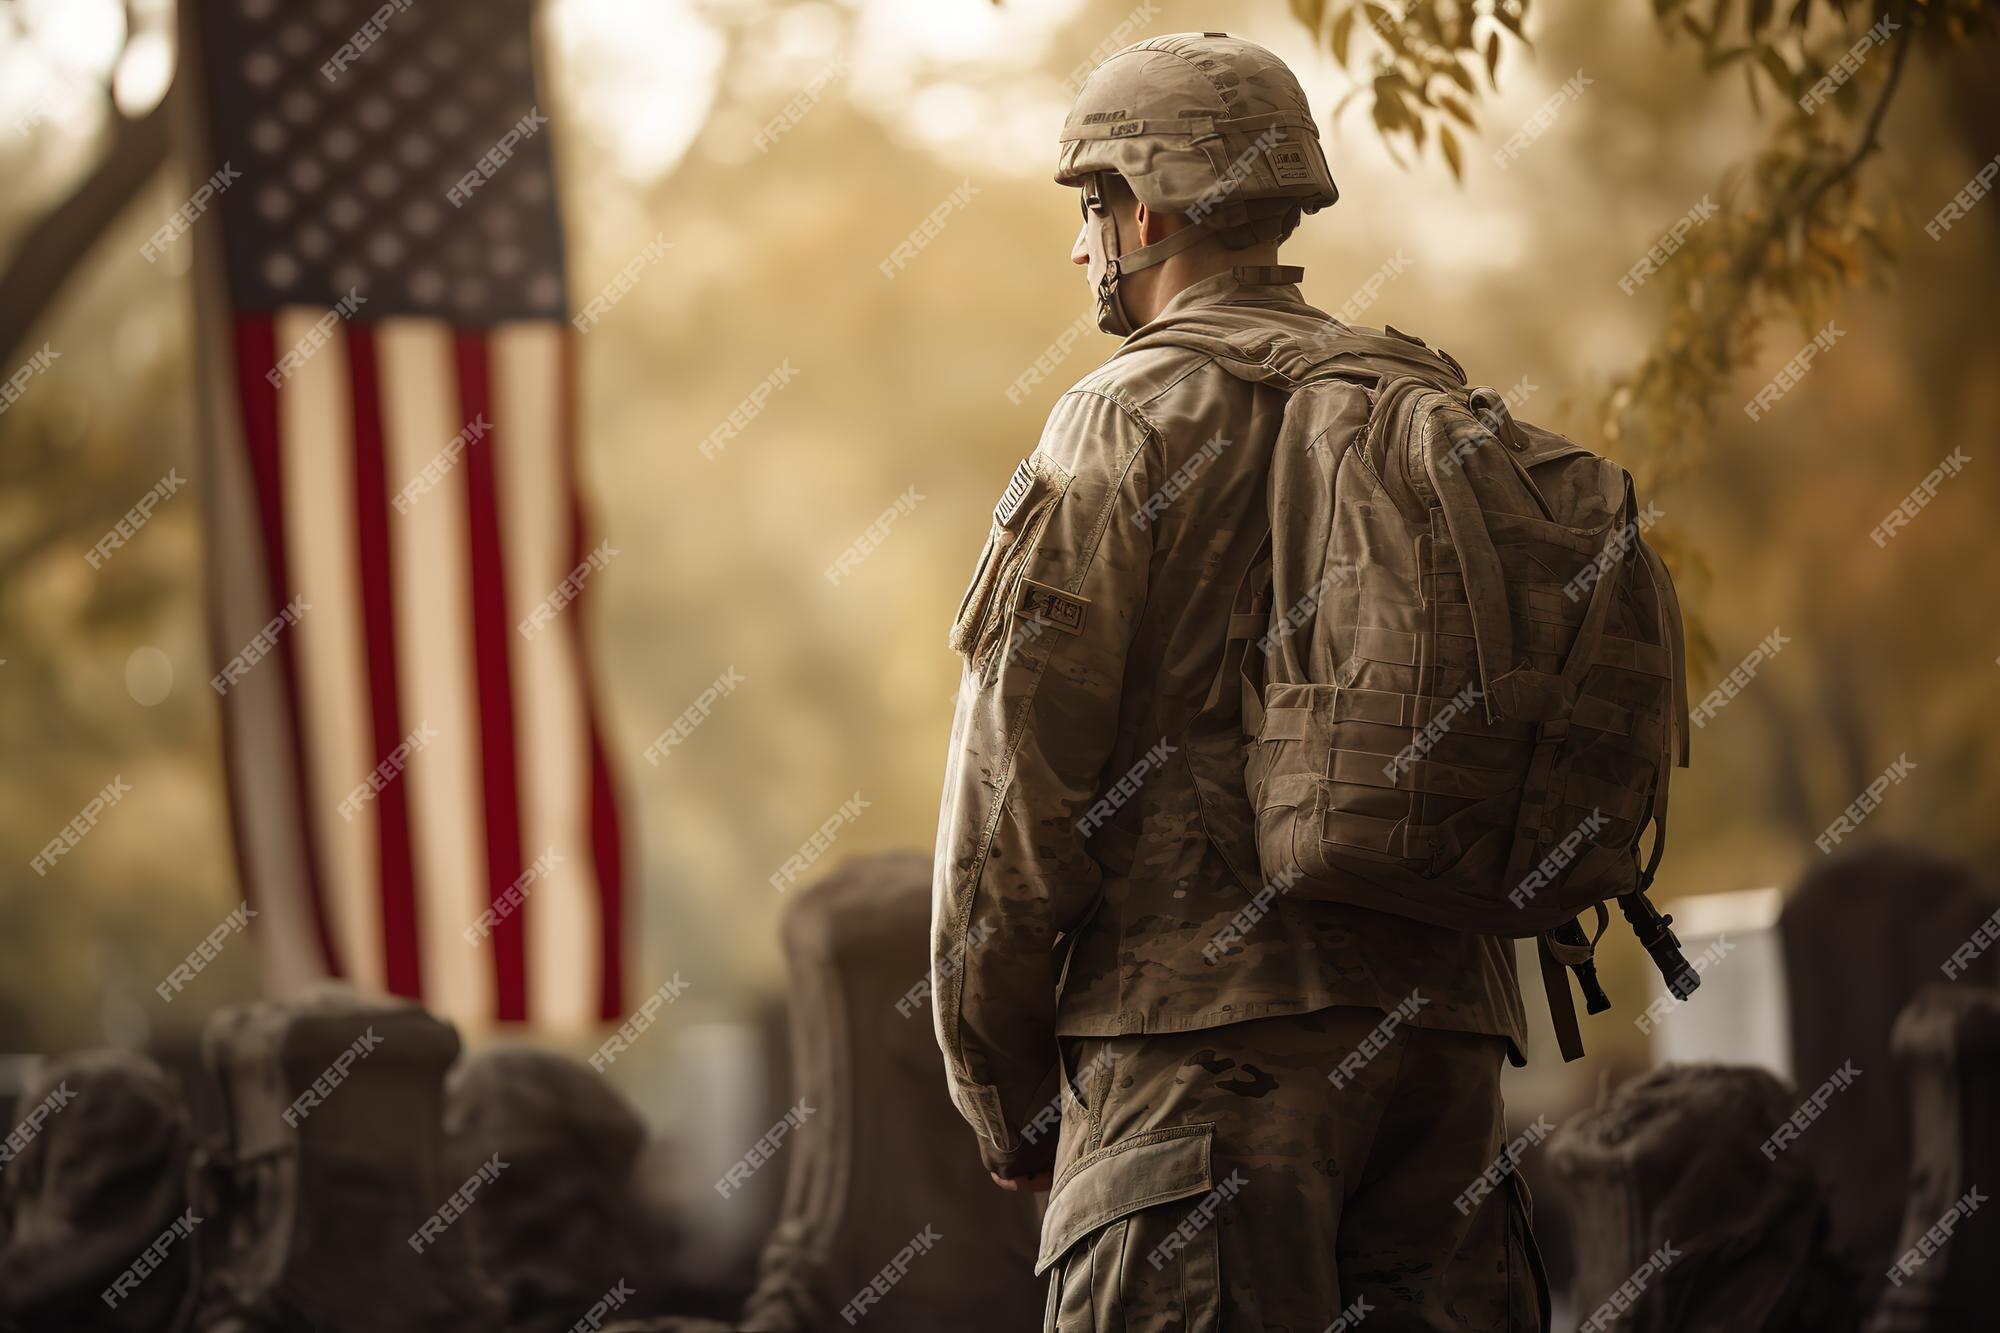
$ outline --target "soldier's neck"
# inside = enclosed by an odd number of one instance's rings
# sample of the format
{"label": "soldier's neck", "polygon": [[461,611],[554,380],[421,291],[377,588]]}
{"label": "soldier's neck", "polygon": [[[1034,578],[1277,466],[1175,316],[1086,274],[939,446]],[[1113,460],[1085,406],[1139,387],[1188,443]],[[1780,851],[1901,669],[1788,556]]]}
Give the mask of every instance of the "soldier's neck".
{"label": "soldier's neck", "polygon": [[1208,278],[1245,266],[1271,266],[1279,263],[1277,244],[1272,242],[1235,251],[1212,241],[1172,256],[1155,267],[1133,275],[1125,281],[1144,278],[1150,281],[1132,283],[1135,289],[1126,293],[1128,308],[1138,323],[1143,324],[1155,318],[1183,290]]}

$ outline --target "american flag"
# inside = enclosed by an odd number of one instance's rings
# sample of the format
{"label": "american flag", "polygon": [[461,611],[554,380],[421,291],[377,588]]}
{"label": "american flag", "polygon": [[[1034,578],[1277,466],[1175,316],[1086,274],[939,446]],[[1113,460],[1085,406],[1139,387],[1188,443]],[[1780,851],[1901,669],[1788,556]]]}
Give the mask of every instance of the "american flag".
{"label": "american flag", "polygon": [[624,889],[618,816],[592,695],[583,610],[573,599],[616,550],[587,543],[577,484],[574,366],[549,128],[535,89],[532,0],[191,0],[183,5],[183,74],[200,94],[187,125],[208,154],[189,175],[226,181],[195,233],[212,620],[238,859],[272,991],[331,976],[415,999],[461,1022],[529,1021],[565,1029],[623,1016]]}

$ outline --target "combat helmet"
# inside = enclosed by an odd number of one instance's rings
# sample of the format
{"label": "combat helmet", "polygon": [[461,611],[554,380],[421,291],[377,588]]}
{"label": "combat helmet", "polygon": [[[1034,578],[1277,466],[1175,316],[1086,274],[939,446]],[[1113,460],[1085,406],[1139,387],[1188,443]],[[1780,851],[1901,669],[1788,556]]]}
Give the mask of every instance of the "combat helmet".
{"label": "combat helmet", "polygon": [[[1130,334],[1134,327],[1117,290],[1122,276],[1156,264],[1224,228],[1271,223],[1294,205],[1309,213],[1333,204],[1338,197],[1305,96],[1295,76],[1275,54],[1253,42],[1214,32],[1171,34],[1138,42],[1111,55],[1085,79],[1061,133],[1056,182],[1084,190],[1085,214],[1097,228],[1108,263],[1098,291],[1098,323],[1107,333]],[[1160,241],[1122,255],[1110,210],[1090,207],[1102,198],[1102,173],[1116,173],[1151,210],[1180,213],[1192,223]]]}

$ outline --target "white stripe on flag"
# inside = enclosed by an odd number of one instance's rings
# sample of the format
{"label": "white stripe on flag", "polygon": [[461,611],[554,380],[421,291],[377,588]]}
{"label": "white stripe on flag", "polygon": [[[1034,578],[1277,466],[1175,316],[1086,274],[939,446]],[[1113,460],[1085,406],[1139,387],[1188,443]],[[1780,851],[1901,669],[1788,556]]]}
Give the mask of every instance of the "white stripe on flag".
{"label": "white stripe on flag", "polygon": [[[381,914],[377,799],[363,799],[350,820],[339,807],[375,768],[361,613],[355,517],[351,390],[345,340],[338,330],[283,382],[277,393],[287,555],[295,587],[288,592],[311,607],[288,630],[298,655],[303,731],[319,797],[308,812],[320,832],[331,928],[351,981],[377,991],[386,986]],[[276,314],[276,346],[281,356],[309,333],[325,311],[287,307]]]}
{"label": "white stripe on flag", "polygon": [[[282,664],[272,655],[248,667],[222,696],[237,863],[237,891],[259,913],[252,923],[265,995],[288,996],[323,979],[326,971],[311,902],[312,880],[300,824],[299,773],[290,727],[289,695]],[[201,472],[202,483],[195,488],[204,507],[209,634],[214,676],[239,655],[284,603],[273,598],[255,474],[248,449],[235,352],[238,326],[227,288],[222,227],[196,227],[189,239],[196,258],[189,276],[194,294]],[[205,132],[198,97],[182,97],[167,107],[185,143],[200,142]],[[197,77],[194,5],[181,6],[181,77],[191,89]]]}
{"label": "white stripe on flag", "polygon": [[[400,715],[409,727],[425,721],[436,734],[404,779],[410,802],[420,952],[426,1007],[453,1018],[468,1037],[491,1024],[494,1010],[492,936],[465,937],[488,905],[471,632],[464,450],[446,451],[467,423],[460,421],[451,328],[437,321],[400,317],[377,324],[397,637]],[[401,513],[394,500],[429,468],[428,490],[412,495]],[[471,441],[463,449],[487,447]]]}
{"label": "white stripe on flag", "polygon": [[[310,901],[311,885],[300,828],[296,762],[289,725],[289,706],[280,646],[224,680],[219,707],[230,714],[222,734],[233,799],[240,893],[258,913],[255,922],[265,994],[283,995],[324,978],[325,968]],[[212,677],[223,673],[264,630],[281,603],[274,605],[253,469],[250,465],[232,356],[196,357],[201,393],[200,451],[208,584]],[[212,276],[199,265],[194,269],[200,341],[228,348],[234,333]]]}
{"label": "white stripe on flag", "polygon": [[[559,341],[568,330],[545,323],[514,323],[495,328],[490,339],[500,523],[505,542],[510,657],[519,762],[523,866],[553,850],[562,863],[532,885],[527,905],[528,1010],[537,1023],[559,1030],[584,1030],[596,1021],[600,911],[590,855],[588,737],[574,638],[582,629],[576,605],[563,606],[528,639],[517,628],[569,575],[575,562],[570,540],[572,488],[563,466]],[[588,588],[604,576],[594,572],[583,581]]]}

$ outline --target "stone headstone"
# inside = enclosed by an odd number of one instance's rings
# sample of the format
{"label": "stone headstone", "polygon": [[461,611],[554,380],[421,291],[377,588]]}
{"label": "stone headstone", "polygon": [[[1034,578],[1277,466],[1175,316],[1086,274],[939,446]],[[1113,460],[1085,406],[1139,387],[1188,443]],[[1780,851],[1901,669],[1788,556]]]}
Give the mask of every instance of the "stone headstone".
{"label": "stone headstone", "polygon": [[[125,1051],[99,1049],[46,1061],[25,1081],[5,1132],[10,1155],[0,1172],[0,1328],[166,1332],[185,1329],[192,1308],[195,1240],[210,1218],[190,1223],[188,1183],[194,1147],[181,1090],[148,1057]],[[143,1252],[158,1250],[143,1268],[135,1267]]]}
{"label": "stone headstone", "polygon": [[[1919,848],[1883,842],[1832,858],[1806,875],[1787,903],[1779,924],[1784,943],[1795,1081],[1805,1091],[1817,1087],[1831,1072],[1850,1064],[1863,1072],[1829,1107],[1800,1145],[1826,1185],[1837,1246],[1852,1256],[1870,1297],[1893,1259],[1904,1209],[1912,1141],[1909,1099],[1891,1054],[1891,1032],[1897,1017],[1923,986],[1947,981],[1943,968],[2000,906],[2000,899],[1965,866]],[[2000,947],[1971,959],[1955,984],[2000,985]]]}
{"label": "stone headstone", "polygon": [[506,1191],[512,1183],[503,1169],[475,1185],[446,1167],[443,1130],[443,1077],[461,1048],[454,1028],[411,1003],[329,987],[295,999],[236,1006],[215,1013],[204,1035],[204,1053],[222,1092],[228,1134],[211,1165],[205,1192],[219,1203],[208,1248],[216,1255],[202,1292],[205,1315],[223,1329],[367,1329],[378,1333],[485,1333],[500,1326],[498,1302],[470,1263],[464,1211],[482,1206],[478,1194]]}
{"label": "stone headstone", "polygon": [[1656,1069],[1626,1082],[1599,1106],[1571,1118],[1549,1140],[1546,1161],[1572,1211],[1575,1275],[1570,1306],[1586,1329],[1615,1329],[1620,1333],[1849,1333],[1859,1322],[1850,1278],[1827,1248],[1827,1212],[1815,1174],[1795,1152],[1766,1152],[1774,1132],[1798,1108],[1799,1095],[1763,1069],[1700,1064]]}
{"label": "stone headstone", "polygon": [[[790,971],[796,1104],[811,1108],[781,1147],[787,1178],[784,1212],[765,1249],[758,1283],[737,1325],[771,1333],[863,1326],[871,1333],[932,1333],[946,1329],[1039,1327],[1046,1290],[1032,1272],[1040,1221],[1033,1196],[1000,1192],[986,1175],[971,1132],[951,1104],[932,1027],[927,986],[931,867],[929,856],[911,852],[856,858],[790,899],[781,929]],[[925,1232],[932,1236],[885,1292],[850,1322],[840,1314]]]}
{"label": "stone headstone", "polygon": [[2000,1305],[2000,1207],[1991,1197],[2000,1190],[2000,989],[1942,984],[1925,989],[1900,1016],[1894,1030],[1895,1054],[1907,1072],[1916,1148],[1902,1230],[1869,1333],[1953,1333],[1957,1330],[1994,1327]]}
{"label": "stone headstone", "polygon": [[475,1264],[502,1293],[508,1329],[567,1329],[612,1291],[622,1317],[674,1309],[674,1293],[661,1277],[670,1268],[673,1246],[670,1230],[641,1202],[636,1173],[649,1136],[638,1113],[602,1074],[562,1054],[528,1047],[499,1047],[468,1055],[447,1076],[444,1114],[447,1179],[466,1179],[495,1156],[507,1164],[502,1182],[463,1218]]}

